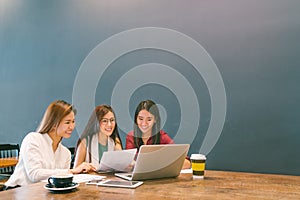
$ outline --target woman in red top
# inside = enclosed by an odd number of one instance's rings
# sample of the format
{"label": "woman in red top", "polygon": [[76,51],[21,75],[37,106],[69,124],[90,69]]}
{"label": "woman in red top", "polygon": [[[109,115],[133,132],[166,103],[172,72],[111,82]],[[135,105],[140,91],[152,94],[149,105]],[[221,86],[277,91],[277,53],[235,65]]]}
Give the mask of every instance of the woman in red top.
{"label": "woman in red top", "polygon": [[[157,105],[153,101],[149,100],[144,101],[140,102],[136,109],[134,119],[134,130],[128,133],[126,139],[126,149],[131,149],[135,148],[139,149],[141,145],[164,144],[174,144],[174,141],[169,137],[167,133],[160,129],[160,123],[161,121],[159,111]],[[187,158],[183,164],[183,168],[190,168],[190,162]]]}

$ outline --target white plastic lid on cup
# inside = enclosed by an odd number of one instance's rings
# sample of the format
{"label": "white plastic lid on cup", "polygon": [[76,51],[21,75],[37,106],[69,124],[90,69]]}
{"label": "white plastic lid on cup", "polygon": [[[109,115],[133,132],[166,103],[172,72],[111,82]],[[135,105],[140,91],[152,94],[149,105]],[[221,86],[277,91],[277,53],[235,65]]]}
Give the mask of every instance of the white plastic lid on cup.
{"label": "white plastic lid on cup", "polygon": [[196,160],[206,160],[206,156],[202,154],[191,154],[190,160],[191,159]]}

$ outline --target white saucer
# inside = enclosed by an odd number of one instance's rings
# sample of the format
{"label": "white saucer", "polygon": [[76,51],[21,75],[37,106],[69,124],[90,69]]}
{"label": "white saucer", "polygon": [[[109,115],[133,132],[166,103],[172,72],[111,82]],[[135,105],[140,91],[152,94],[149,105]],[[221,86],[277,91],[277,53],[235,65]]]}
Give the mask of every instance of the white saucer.
{"label": "white saucer", "polygon": [[64,191],[71,190],[79,186],[79,184],[77,183],[72,182],[74,183],[70,184],[72,185],[68,187],[58,188],[50,184],[46,184],[44,187],[44,188],[49,190],[52,191]]}

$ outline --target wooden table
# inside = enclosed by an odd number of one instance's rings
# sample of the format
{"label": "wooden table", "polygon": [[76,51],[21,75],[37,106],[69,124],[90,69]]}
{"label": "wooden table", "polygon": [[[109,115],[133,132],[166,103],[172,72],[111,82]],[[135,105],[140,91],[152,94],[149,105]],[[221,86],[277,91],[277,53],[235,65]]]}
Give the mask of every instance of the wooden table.
{"label": "wooden table", "polygon": [[11,157],[9,158],[0,158],[0,168],[14,166],[16,165],[18,161],[18,157]]}
{"label": "wooden table", "polygon": [[[205,179],[201,180],[193,180],[192,174],[180,174],[178,178],[173,178],[154,180],[150,180],[144,181],[144,184],[135,189],[128,189],[107,187],[103,187],[81,183],[80,186],[70,193],[60,194],[54,194],[43,188],[45,183],[38,183],[28,186],[6,191],[0,192],[0,199],[72,199],[126,199],[130,200],[137,199],[212,199],[253,199],[257,200],[264,199],[300,199],[300,176],[274,175],[234,172],[214,171],[207,170]],[[115,176],[110,178],[117,179]]]}

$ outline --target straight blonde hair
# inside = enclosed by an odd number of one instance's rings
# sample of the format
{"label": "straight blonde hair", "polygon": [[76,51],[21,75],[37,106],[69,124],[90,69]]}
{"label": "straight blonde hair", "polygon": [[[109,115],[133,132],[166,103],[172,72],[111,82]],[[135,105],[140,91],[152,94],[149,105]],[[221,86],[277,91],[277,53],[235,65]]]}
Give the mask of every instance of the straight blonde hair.
{"label": "straight blonde hair", "polygon": [[53,128],[57,128],[63,118],[72,112],[74,112],[75,115],[76,113],[76,109],[70,104],[63,100],[58,100],[51,103],[46,110],[39,126],[36,131],[42,134],[49,133]]}

